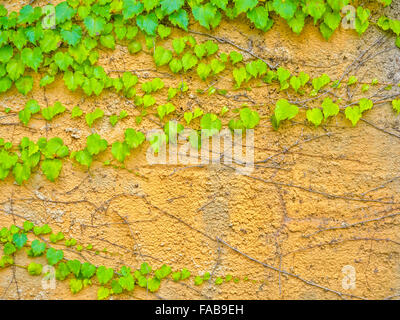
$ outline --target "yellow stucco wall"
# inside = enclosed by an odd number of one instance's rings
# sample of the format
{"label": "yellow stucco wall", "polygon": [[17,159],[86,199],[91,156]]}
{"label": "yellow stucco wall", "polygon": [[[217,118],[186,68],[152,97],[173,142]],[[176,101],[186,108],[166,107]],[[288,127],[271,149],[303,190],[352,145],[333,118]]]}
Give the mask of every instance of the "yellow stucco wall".
{"label": "yellow stucco wall", "polygon": [[[66,249],[65,256],[117,268],[124,264],[137,267],[145,260],[156,267],[166,263],[177,269],[185,267],[195,275],[211,272],[215,277],[231,274],[242,279],[239,283],[228,282],[218,286],[211,282],[198,287],[193,285],[193,279],[182,283],[164,281],[156,296],[138,287],[131,295],[123,295],[114,298],[157,299],[333,299],[355,297],[380,299],[398,294],[400,286],[399,248],[400,168],[399,120],[388,103],[375,106],[355,128],[341,115],[316,130],[306,123],[304,109],[294,121],[283,124],[278,132],[272,130],[269,120],[275,101],[282,97],[294,100],[307,98],[279,93],[279,87],[251,82],[253,89],[234,91],[230,68],[213,85],[220,89],[229,89],[228,99],[218,95],[197,94],[196,90],[206,88],[211,84],[202,82],[193,71],[182,76],[189,86],[189,93],[173,101],[182,119],[183,112],[198,107],[210,112],[219,112],[224,105],[233,108],[246,103],[265,117],[255,131],[255,160],[269,159],[246,177],[222,165],[189,168],[177,165],[148,165],[145,155],[147,143],[126,160],[126,170],[103,166],[102,162],[112,158],[109,152],[99,158],[87,172],[75,162],[66,160],[58,181],[51,183],[38,170],[24,186],[17,186],[11,177],[0,183],[0,225],[5,226],[28,219],[38,223],[47,223],[56,231],[62,231],[82,244],[92,244],[97,249],[107,248],[108,253],[76,252]],[[325,72],[333,79],[339,78],[349,64],[382,35],[374,29],[359,38],[354,31],[340,29],[329,41],[324,41],[317,28],[308,24],[300,36],[295,36],[284,22],[278,21],[271,31],[264,33],[249,27],[244,20],[239,19],[232,22],[224,21],[211,35],[228,39],[266,59],[270,59],[294,72],[305,71],[316,77]],[[9,107],[14,111],[7,116],[0,112],[0,137],[16,143],[25,135],[36,141],[41,136],[60,136],[72,150],[84,149],[88,135],[95,131],[110,142],[123,139],[123,131],[129,127],[142,130],[161,126],[155,114],[145,117],[141,125],[136,125],[134,116],[130,116],[112,128],[106,116],[90,130],[83,119],[71,119],[67,113],[47,123],[39,118],[31,120],[28,128],[19,123],[17,113],[29,99],[36,99],[42,107],[60,101],[70,110],[77,104],[87,113],[99,106],[109,116],[125,108],[131,115],[139,115],[130,100],[105,90],[100,97],[87,97],[79,91],[74,93],[67,90],[59,75],[55,82],[44,89],[35,81],[34,90],[25,98],[14,89],[0,96],[1,108]],[[96,285],[74,296],[69,291],[67,282],[57,283],[57,290],[42,290],[40,277],[30,277],[24,269],[8,268],[0,271],[0,297],[34,299],[96,299]],[[110,73],[136,70],[141,82],[159,76],[169,86],[177,87],[182,78],[171,76],[167,67],[156,69],[149,51],[130,56],[126,47],[118,46],[115,51],[101,50],[100,64]],[[395,72],[397,49],[370,59],[354,73],[366,83],[375,78],[389,84],[388,73]],[[356,270],[356,288],[343,289],[343,267],[349,265]],[[394,47],[393,39],[389,39],[379,47],[373,47],[371,52],[377,53],[387,47]],[[166,88],[155,96],[159,105],[166,100]],[[236,49],[229,44],[219,43],[220,50],[226,52]],[[16,256],[17,264],[28,264],[24,253]],[[182,31],[174,30],[169,39],[184,35]],[[209,40],[207,36],[192,34],[199,41]],[[193,23],[190,30],[205,31]],[[252,60],[251,56],[244,53],[245,60]],[[165,47],[171,46],[171,40],[166,40]]]}

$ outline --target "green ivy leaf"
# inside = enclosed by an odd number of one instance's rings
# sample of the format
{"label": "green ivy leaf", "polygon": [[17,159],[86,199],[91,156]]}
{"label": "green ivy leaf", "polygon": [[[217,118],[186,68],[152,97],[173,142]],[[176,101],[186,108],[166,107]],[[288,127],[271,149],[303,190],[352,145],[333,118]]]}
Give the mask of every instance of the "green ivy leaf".
{"label": "green ivy leaf", "polygon": [[105,266],[101,266],[97,268],[96,275],[98,280],[100,284],[104,285],[108,283],[112,278],[114,274],[114,270],[111,268],[106,268]]}
{"label": "green ivy leaf", "polygon": [[78,71],[76,72],[68,71],[64,73],[64,77],[63,77],[65,85],[66,85],[69,90],[74,91],[78,88],[78,86],[82,85],[84,81],[84,76],[82,72]]}
{"label": "green ivy leaf", "polygon": [[58,25],[68,20],[71,20],[74,15],[75,15],[76,11],[71,7],[69,5],[66,1],[60,3],[55,7],[56,23]]}
{"label": "green ivy leaf", "polygon": [[96,155],[100,153],[101,152],[105,151],[108,145],[107,141],[105,139],[101,139],[100,135],[96,134],[92,134],[87,137],[87,149],[91,155]]}
{"label": "green ivy leaf", "polygon": [[19,24],[23,24],[26,23],[31,24],[36,21],[40,18],[42,14],[42,10],[40,6],[35,8],[29,5],[25,5],[19,12],[18,21]]}
{"label": "green ivy leaf", "polygon": [[79,106],[75,106],[71,111],[71,118],[77,118],[82,116],[83,115],[83,111],[82,110]]}
{"label": "green ivy leaf", "polygon": [[273,0],[272,5],[272,7],[275,11],[277,13],[283,18],[287,20],[291,19],[294,15],[296,11],[298,4],[298,2],[293,0]]}
{"label": "green ivy leaf", "polygon": [[84,24],[88,32],[91,37],[99,36],[104,30],[106,23],[105,19],[101,17],[91,16],[89,16],[84,19]]}
{"label": "green ivy leaf", "polygon": [[24,73],[25,69],[23,62],[19,59],[13,58],[7,64],[6,68],[8,75],[8,76],[11,80],[16,81]]}
{"label": "green ivy leaf", "polygon": [[189,18],[187,12],[183,9],[182,8],[172,14],[168,17],[170,22],[175,26],[177,26],[187,31],[187,29],[189,22]]}
{"label": "green ivy leaf", "polygon": [[69,283],[71,292],[74,294],[76,294],[82,290],[83,288],[83,281],[79,279],[71,279]]}
{"label": "green ivy leaf", "polygon": [[345,110],[345,115],[347,119],[351,121],[353,126],[355,126],[360,119],[362,115],[360,111],[360,110],[359,106],[355,106],[353,107],[347,107]]}
{"label": "green ivy leaf", "polygon": [[89,127],[92,127],[93,123],[97,120],[103,117],[104,115],[104,111],[99,108],[97,108],[91,113],[89,113],[85,115],[85,119]]}
{"label": "green ivy leaf", "polygon": [[192,68],[197,64],[198,60],[194,55],[189,52],[187,52],[182,58],[182,64],[185,72]]}
{"label": "green ivy leaf", "polygon": [[[44,155],[46,159],[53,159],[57,157],[62,158],[68,155],[69,154],[69,150],[67,146],[65,146],[62,139],[58,137],[55,137],[50,139],[46,142],[44,141],[42,146],[40,146],[41,151],[43,155]],[[46,138],[41,138],[42,139],[46,140],[44,139]]]}
{"label": "green ivy leaf", "polygon": [[43,60],[43,57],[41,49],[39,47],[35,47],[33,50],[29,48],[24,48],[21,53],[21,58],[22,60],[25,64],[26,65],[31,68],[32,68],[36,73]]}
{"label": "green ivy leaf", "polygon": [[146,275],[150,273],[152,270],[151,266],[146,262],[145,262],[141,264],[140,271],[142,275]]}
{"label": "green ivy leaf", "polygon": [[147,282],[147,286],[150,292],[155,292],[159,289],[160,285],[160,280],[156,278],[149,278]]}
{"label": "green ivy leaf", "polygon": [[7,45],[0,48],[0,62],[3,63],[7,63],[13,56],[13,48],[9,45]]}
{"label": "green ivy leaf", "polygon": [[12,85],[12,81],[7,77],[2,77],[4,78],[0,78],[0,92],[5,92],[9,89],[10,89]]}
{"label": "green ivy leaf", "polygon": [[258,0],[236,0],[232,1],[235,3],[236,14],[238,15],[241,13],[246,12],[251,9],[255,8],[258,2]]}
{"label": "green ivy leaf", "polygon": [[64,239],[64,234],[61,232],[56,233],[58,234],[51,234],[49,238],[52,243],[56,243]]}
{"label": "green ivy leaf", "polygon": [[356,30],[359,35],[363,34],[367,29],[369,25],[369,21],[362,22],[359,18],[356,18],[355,22],[355,26]]}
{"label": "green ivy leaf", "polygon": [[137,16],[136,21],[137,24],[142,31],[149,35],[154,36],[156,35],[156,31],[158,24],[158,19],[155,13],[153,11],[152,13],[145,15],[141,15]]}
{"label": "green ivy leaf", "polygon": [[178,11],[184,4],[186,2],[183,0],[177,0],[173,1],[167,0],[162,0],[160,1],[161,7],[161,9],[165,15],[169,16],[170,15],[174,12]]}
{"label": "green ivy leaf", "polygon": [[284,120],[289,120],[295,117],[298,113],[298,107],[289,103],[286,99],[280,99],[276,104],[276,106],[274,112],[274,119],[276,122],[277,127],[279,127],[280,122]]}
{"label": "green ivy leaf", "polygon": [[36,276],[41,275],[43,267],[41,264],[38,264],[33,262],[28,265],[28,273],[33,276]]}
{"label": "green ivy leaf", "polygon": [[390,19],[389,22],[390,29],[398,36],[400,35],[400,21],[398,20],[394,20]]}
{"label": "green ivy leaf", "polygon": [[329,98],[325,98],[322,104],[323,112],[325,121],[328,117],[332,116],[336,116],[339,112],[339,107],[337,104],[333,103],[332,99],[328,97]]}
{"label": "green ivy leaf", "polygon": [[157,111],[158,114],[160,118],[160,120],[164,120],[162,119],[167,115],[171,113],[176,109],[174,105],[170,103],[169,103],[162,105],[158,106]]}
{"label": "green ivy leaf", "polygon": [[349,4],[349,0],[327,0],[327,1],[330,6],[334,11],[339,12],[341,9]]}
{"label": "green ivy leaf", "polygon": [[100,37],[100,43],[105,47],[114,50],[115,48],[115,40],[113,35],[105,35]]}
{"label": "green ivy leaf", "polygon": [[20,77],[15,83],[17,90],[24,95],[25,95],[32,90],[33,86],[33,78],[30,76],[23,76],[25,77]]}
{"label": "green ivy leaf", "polygon": [[27,232],[31,231],[33,229],[34,225],[32,222],[27,220],[28,221],[24,221],[23,226],[24,231]]}
{"label": "green ivy leaf", "polygon": [[132,291],[134,288],[135,283],[132,275],[130,274],[127,275],[118,279],[118,281],[122,288],[128,291]]}
{"label": "green ivy leaf", "polygon": [[82,29],[81,27],[77,25],[73,25],[70,30],[61,30],[60,34],[63,40],[67,42],[70,46],[75,46],[78,44],[82,37]]}
{"label": "green ivy leaf", "polygon": [[58,266],[56,270],[56,274],[55,276],[57,280],[61,281],[65,280],[70,273],[70,271],[65,263],[61,262]]}
{"label": "green ivy leaf", "polygon": [[96,267],[90,263],[88,262],[86,262],[81,265],[81,274],[85,279],[89,279],[94,276],[94,275],[96,271]]}
{"label": "green ivy leaf", "polygon": [[13,235],[13,242],[15,245],[17,249],[21,249],[27,242],[27,235],[24,233],[21,234],[19,233]]}
{"label": "green ivy leaf", "polygon": [[161,66],[167,64],[172,58],[172,52],[169,50],[164,49],[163,47],[159,46],[160,47],[156,47],[154,54],[154,59],[157,66]]}
{"label": "green ivy leaf", "polygon": [[243,60],[243,58],[242,54],[239,54],[241,53],[235,51],[231,51],[229,55],[231,61],[233,65]]}
{"label": "green ivy leaf", "polygon": [[323,115],[321,110],[318,108],[315,108],[307,110],[306,115],[307,119],[317,127],[320,125],[323,119]]}
{"label": "green ivy leaf", "polygon": [[208,40],[203,44],[206,50],[207,54],[207,56],[209,56],[217,52],[219,48],[217,43],[214,42],[210,40]]}
{"label": "green ivy leaf", "polygon": [[46,245],[44,242],[40,242],[40,241],[36,239],[32,241],[31,246],[31,251],[30,251],[32,256],[35,257],[40,256],[44,253],[46,249]]}
{"label": "green ivy leaf", "polygon": [[172,273],[172,277],[173,281],[178,282],[181,278],[181,272],[177,271],[179,272],[176,272]]}
{"label": "green ivy leaf", "polygon": [[[273,24],[273,20],[269,19],[269,16],[268,11],[265,7],[261,6],[258,6],[247,12],[247,16],[249,20],[253,22],[256,28],[257,28],[264,31],[264,32],[271,28]],[[257,0],[255,1],[258,2]]]}
{"label": "green ivy leaf", "polygon": [[234,68],[233,71],[233,76],[236,83],[236,87],[239,88],[243,82],[247,79],[247,72],[245,68],[243,67],[239,68]]}
{"label": "green ivy leaf", "polygon": [[231,119],[228,124],[228,126],[232,131],[239,130],[243,130],[244,128],[244,126],[241,120],[235,119]]}
{"label": "green ivy leaf", "polygon": [[194,284],[197,286],[200,286],[203,282],[204,281],[203,277],[199,276],[196,276],[194,280]]}
{"label": "green ivy leaf", "polygon": [[55,50],[56,50],[61,42],[61,38],[58,32],[51,30],[44,30],[43,37],[40,41],[40,47],[43,53],[48,53]]}
{"label": "green ivy leaf", "polygon": [[287,21],[288,24],[294,33],[295,32],[296,34],[300,34],[303,29],[305,24],[306,14],[302,11],[301,10],[297,10],[295,14],[292,18]]}
{"label": "green ivy leaf", "polygon": [[13,169],[13,173],[16,181],[18,185],[21,185],[23,182],[28,180],[31,174],[31,168],[29,164],[25,163],[24,164],[16,163]]}
{"label": "green ivy leaf", "polygon": [[55,116],[62,113],[66,111],[66,108],[58,101],[53,104],[55,105],[45,108],[43,108],[41,112],[43,117],[48,121],[52,120]]}
{"label": "green ivy leaf", "polygon": [[341,23],[342,18],[339,12],[327,12],[324,17],[324,22],[331,30],[335,30],[339,27],[340,21]]}
{"label": "green ivy leaf", "polygon": [[64,254],[62,250],[56,250],[53,248],[49,248],[47,251],[46,257],[49,265],[52,265],[50,266],[57,264],[64,256]]}
{"label": "green ivy leaf", "polygon": [[78,64],[82,64],[87,58],[89,55],[89,49],[87,49],[83,43],[80,43],[74,47],[69,47],[68,52],[74,59]]}
{"label": "green ivy leaf", "polygon": [[168,266],[164,264],[160,269],[156,270],[154,274],[157,279],[161,280],[165,278],[172,272],[171,267]]}
{"label": "green ivy leaf", "polygon": [[208,77],[212,70],[210,65],[204,63],[200,63],[197,68],[197,73],[202,80],[205,81],[207,77]]}
{"label": "green ivy leaf", "polygon": [[360,113],[364,113],[362,112],[369,110],[373,107],[373,102],[369,99],[365,98],[361,98],[359,102],[359,105]]}
{"label": "green ivy leaf", "polygon": [[[74,156],[75,160],[82,165],[89,167],[90,167],[93,160],[93,158],[91,154],[86,150],[88,149],[84,149],[75,153]],[[72,157],[72,154],[71,155]]]}
{"label": "green ivy leaf", "polygon": [[325,1],[315,0],[317,1],[307,1],[305,7],[303,7],[303,10],[308,14],[314,18],[314,24],[323,16],[327,9]]}
{"label": "green ivy leaf", "polygon": [[124,141],[128,146],[130,148],[136,148],[142,144],[145,140],[145,135],[141,132],[133,130],[135,129],[129,128],[125,130],[125,141]]}
{"label": "green ivy leaf", "polygon": [[208,113],[201,118],[200,125],[202,130],[202,134],[204,134],[209,137],[212,136],[220,131],[222,126],[221,122],[218,118],[216,114]]}
{"label": "green ivy leaf", "polygon": [[59,175],[62,167],[62,163],[61,160],[57,159],[45,159],[41,164],[41,168],[47,179],[53,182],[55,181],[55,180]]}
{"label": "green ivy leaf", "polygon": [[184,38],[175,38],[172,43],[172,45],[177,55],[180,55],[184,50],[186,45],[185,40]]}
{"label": "green ivy leaf", "polygon": [[16,252],[16,248],[15,247],[12,243],[8,242],[4,245],[3,250],[4,254],[7,255],[11,255]]}
{"label": "green ivy leaf", "polygon": [[357,77],[353,76],[350,76],[348,80],[347,85],[350,86],[356,83],[357,83],[358,80]]}
{"label": "green ivy leaf", "polygon": [[184,268],[184,269],[181,270],[181,280],[184,280],[190,277],[191,274],[190,271]]}
{"label": "green ivy leaf", "polygon": [[122,77],[122,81],[125,88],[128,89],[136,85],[138,81],[138,80],[137,76],[132,74],[133,73],[128,72],[124,72]]}
{"label": "green ivy leaf", "polygon": [[400,112],[400,99],[397,100],[393,100],[392,103],[393,110],[397,112],[398,115]]}
{"label": "green ivy leaf", "polygon": [[[159,24],[157,28],[157,32],[159,36],[163,39],[169,36],[171,32],[171,28],[169,27],[167,27],[161,24]],[[170,2],[172,1],[168,1],[168,3],[172,3]],[[175,2],[171,2],[173,3],[175,3]]]}
{"label": "green ivy leaf", "polygon": [[71,260],[67,261],[67,266],[71,273],[72,272],[75,276],[77,278],[78,278],[80,273],[81,267],[81,262],[75,259],[76,260]]}
{"label": "green ivy leaf", "polygon": [[[193,16],[199,23],[199,24],[207,29],[210,29],[210,24],[212,25],[213,24],[213,20],[216,19],[217,10],[218,9],[211,4],[212,3],[208,3],[205,5],[196,5],[192,6],[192,12]],[[258,1],[256,0],[249,0],[252,1]]]}
{"label": "green ivy leaf", "polygon": [[126,157],[130,155],[130,149],[128,144],[124,142],[120,143],[122,142],[117,141],[112,144],[112,147],[111,152],[114,158],[118,160],[119,162],[123,163]]}
{"label": "green ivy leaf", "polygon": [[73,59],[68,53],[58,52],[54,55],[54,60],[56,64],[60,69],[60,70],[67,71],[68,67],[73,64]]}
{"label": "green ivy leaf", "polygon": [[248,108],[244,108],[240,110],[240,118],[243,124],[246,129],[252,129],[256,127],[259,123],[260,119],[258,112],[252,110]]}
{"label": "green ivy leaf", "polygon": [[324,74],[319,77],[315,78],[312,80],[312,84],[316,92],[318,92],[324,87],[328,84],[329,84],[331,80],[328,75]]}

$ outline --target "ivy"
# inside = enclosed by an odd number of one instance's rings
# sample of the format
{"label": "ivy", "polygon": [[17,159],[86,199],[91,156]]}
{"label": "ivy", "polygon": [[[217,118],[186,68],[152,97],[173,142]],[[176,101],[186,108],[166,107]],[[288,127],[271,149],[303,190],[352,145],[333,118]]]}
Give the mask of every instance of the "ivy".
{"label": "ivy", "polygon": [[329,98],[325,98],[322,104],[323,112],[325,121],[328,117],[332,116],[336,116],[337,115],[339,111],[339,107],[338,104],[333,103],[332,99],[328,97]]}
{"label": "ivy", "polygon": [[217,115],[210,113],[208,113],[201,118],[200,124],[202,131],[206,136],[211,136],[217,133],[221,130],[222,124],[220,119],[218,119]]}
{"label": "ivy", "polygon": [[93,112],[86,114],[85,117],[86,122],[90,128],[91,127],[92,127],[95,121],[102,118],[104,115],[104,111],[99,108],[96,108]]}
{"label": "ivy", "polygon": [[285,120],[289,120],[295,117],[298,113],[298,107],[294,105],[289,103],[286,99],[280,99],[276,104],[276,105],[273,116],[271,118],[274,129],[277,130],[279,126],[281,121]]}
{"label": "ivy", "polygon": [[393,100],[392,103],[393,111],[394,109],[397,113],[398,115],[400,112],[400,100]]}
{"label": "ivy", "polygon": [[352,125],[355,126],[360,119],[362,115],[359,106],[355,106],[353,107],[347,107],[345,110],[345,115],[347,119],[351,121]]}
{"label": "ivy", "polygon": [[198,59],[194,55],[189,52],[187,52],[182,58],[182,65],[184,69],[185,72],[192,68],[198,63]]}
{"label": "ivy", "polygon": [[29,274],[35,276],[41,275],[43,267],[41,264],[38,264],[33,262],[28,265],[28,269],[27,269]]}
{"label": "ivy", "polygon": [[171,113],[176,109],[174,105],[170,103],[168,103],[164,105],[161,105],[157,108],[157,112],[160,118],[160,120],[164,120],[162,119],[167,115]]}
{"label": "ivy", "polygon": [[49,248],[47,251],[46,255],[47,261],[49,265],[54,265],[58,263],[64,256],[64,254],[62,250],[57,250],[53,248]]}
{"label": "ivy", "polygon": [[66,108],[59,102],[55,102],[53,106],[48,107],[41,110],[42,115],[45,119],[49,121],[53,119],[55,116],[60,114],[66,111]]}
{"label": "ivy", "polygon": [[307,119],[317,127],[320,125],[323,119],[323,114],[320,108],[313,108],[313,109],[307,110],[306,115]]}

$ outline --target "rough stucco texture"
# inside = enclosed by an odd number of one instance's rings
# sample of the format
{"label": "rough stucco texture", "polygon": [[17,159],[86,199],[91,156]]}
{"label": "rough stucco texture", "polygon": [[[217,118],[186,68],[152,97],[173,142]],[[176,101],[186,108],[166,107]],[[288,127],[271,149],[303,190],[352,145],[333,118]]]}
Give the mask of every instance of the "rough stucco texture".
{"label": "rough stucco texture", "polygon": [[[37,223],[47,223],[56,231],[61,231],[84,245],[91,243],[97,251],[106,248],[108,252],[97,255],[92,251],[65,250],[65,256],[117,268],[125,264],[136,268],[145,260],[156,268],[165,263],[176,269],[187,268],[196,276],[210,271],[214,277],[230,274],[241,279],[239,283],[228,282],[216,287],[213,281],[196,287],[192,280],[182,283],[164,281],[156,296],[138,287],[132,294],[113,297],[131,299],[335,299],[357,297],[382,299],[398,294],[400,289],[400,235],[399,231],[400,187],[400,134],[399,119],[391,109],[390,103],[381,103],[366,113],[356,128],[341,114],[317,129],[306,123],[304,108],[294,121],[283,124],[278,132],[272,129],[269,119],[278,98],[305,100],[308,96],[281,93],[278,86],[261,84],[254,80],[248,84],[254,89],[233,91],[232,67],[216,79],[215,87],[229,90],[228,96],[199,94],[195,90],[207,88],[212,82],[202,82],[194,71],[181,76],[189,84],[189,92],[173,101],[178,110],[170,119],[182,117],[184,112],[199,106],[206,111],[218,113],[224,105],[232,109],[246,103],[257,110],[263,118],[255,133],[255,161],[262,161],[249,176],[237,174],[225,166],[187,167],[179,165],[149,165],[146,160],[147,143],[126,160],[126,170],[101,165],[112,156],[109,151],[99,158],[87,172],[73,161],[66,160],[60,176],[55,183],[48,182],[38,169],[23,186],[17,186],[11,177],[0,183],[0,226],[31,220]],[[383,34],[372,27],[360,39],[353,30],[339,29],[329,41],[324,41],[317,28],[309,23],[299,37],[293,34],[285,23],[278,20],[272,30],[265,34],[248,26],[245,20],[238,19],[233,22],[224,21],[212,34],[232,41],[238,45],[295,72],[302,71],[318,76],[325,72],[333,79],[339,79],[349,65],[358,66],[350,73],[367,83],[376,77],[381,84],[400,81],[399,52],[391,36],[372,46]],[[0,113],[0,137],[17,144],[24,135],[36,141],[40,137],[60,136],[73,151],[85,148],[87,135],[95,131],[110,142],[123,139],[123,131],[129,127],[142,130],[161,127],[154,108],[138,127],[134,119],[140,112],[129,99],[105,90],[99,97],[86,97],[81,91],[71,92],[65,88],[61,76],[45,89],[39,87],[37,74],[34,89],[26,98],[13,89],[0,97],[1,106],[11,108],[11,114]],[[68,282],[57,283],[57,290],[43,290],[40,277],[30,277],[24,269],[8,268],[0,272],[0,297],[7,299],[95,299],[97,286],[90,287],[73,296],[69,291]],[[177,87],[182,78],[172,76],[165,66],[156,70],[149,50],[130,56],[126,47],[117,45],[116,51],[100,50],[100,63],[113,77],[126,70],[137,71],[140,83],[159,76],[169,86]],[[29,99],[36,99],[42,107],[60,101],[70,110],[77,104],[87,113],[100,106],[107,115],[90,129],[83,119],[73,119],[66,113],[47,123],[37,115],[26,128],[19,122],[17,114]],[[343,288],[343,266],[352,266],[356,271],[355,289]],[[123,109],[131,115],[112,128],[107,117]],[[166,89],[155,95],[158,105],[166,102]],[[171,47],[171,39],[185,34],[174,29],[164,46]],[[17,264],[25,265],[29,262],[24,253],[16,256]],[[236,48],[219,42],[220,51],[229,52]],[[355,100],[361,91],[358,83],[350,93]],[[399,10],[395,2],[386,14],[394,15]],[[199,42],[209,40],[207,36],[193,34]],[[352,63],[367,49],[360,65]],[[6,2],[7,7],[17,9],[22,4]],[[307,102],[308,107],[320,104],[321,100]],[[235,115],[231,112],[224,119],[225,123]],[[206,31],[193,24],[191,30]],[[254,58],[243,53],[246,62]],[[369,92],[375,94],[378,86]]]}

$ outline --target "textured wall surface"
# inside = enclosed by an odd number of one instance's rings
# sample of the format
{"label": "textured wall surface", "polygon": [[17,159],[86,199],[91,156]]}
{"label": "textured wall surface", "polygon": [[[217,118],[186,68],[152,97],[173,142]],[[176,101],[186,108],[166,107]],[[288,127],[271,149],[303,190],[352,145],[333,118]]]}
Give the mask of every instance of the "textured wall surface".
{"label": "textured wall surface", "polygon": [[[90,243],[98,250],[107,249],[107,253],[65,251],[65,256],[117,268],[124,264],[137,267],[145,260],[156,267],[166,263],[177,269],[184,267],[196,275],[209,271],[214,276],[232,275],[242,279],[239,283],[231,282],[216,286],[213,281],[195,287],[192,281],[181,283],[164,281],[156,296],[138,287],[131,295],[115,298],[140,299],[299,299],[386,298],[399,294],[400,288],[400,179],[400,121],[387,102],[376,104],[355,127],[341,114],[316,129],[306,122],[304,107],[295,120],[283,124],[278,132],[272,129],[269,119],[276,101],[281,98],[303,101],[306,107],[320,105],[322,99],[308,101],[309,97],[279,92],[279,87],[251,80],[252,91],[233,90],[232,70],[228,68],[214,83],[215,88],[230,90],[227,96],[199,94],[195,90],[207,88],[212,82],[202,82],[194,71],[181,76],[189,84],[189,91],[174,101],[181,119],[184,112],[199,106],[204,110],[218,113],[224,105],[232,109],[246,103],[264,117],[255,131],[255,159],[259,162],[251,174],[241,175],[225,165],[187,167],[180,165],[149,165],[145,156],[148,142],[128,158],[125,169],[102,166],[102,162],[112,158],[108,151],[95,162],[88,172],[71,160],[65,161],[60,177],[55,183],[48,182],[39,170],[22,186],[16,185],[11,177],[0,183],[0,221],[2,227],[27,219],[39,223],[45,223],[86,245]],[[251,28],[238,18],[234,23],[225,21],[215,30],[206,34],[192,34],[200,42],[215,37],[227,39],[261,57],[295,72],[304,71],[315,77],[325,73],[337,80],[348,70],[366,84],[376,77],[382,85],[400,81],[400,53],[394,44],[394,39],[372,27],[360,38],[355,31],[340,29],[326,42],[312,24],[307,25],[300,36],[293,34],[284,22],[280,20],[267,34]],[[24,135],[36,141],[41,136],[60,136],[72,150],[84,149],[87,135],[96,132],[109,141],[123,140],[123,131],[129,127],[141,130],[162,127],[154,108],[138,127],[134,119],[140,112],[131,101],[116,93],[105,91],[98,97],[86,97],[81,91],[69,92],[60,77],[45,89],[39,87],[36,74],[34,90],[25,97],[14,89],[0,96],[0,137],[17,144]],[[69,291],[67,282],[57,283],[57,290],[42,290],[40,277],[30,277],[24,269],[9,268],[0,271],[0,297],[4,299],[92,299],[96,297],[96,285],[73,296]],[[100,64],[113,76],[127,70],[136,72],[142,82],[158,76],[169,86],[177,87],[182,78],[173,76],[166,67],[156,69],[149,50],[131,56],[125,46],[117,46],[115,51],[101,50]],[[17,113],[29,99],[36,99],[42,107],[60,101],[70,110],[77,104],[87,113],[99,106],[107,115],[90,130],[83,119],[71,119],[67,113],[47,122],[36,116],[26,128],[19,122]],[[352,266],[356,272],[356,287],[348,290],[342,286],[344,266]],[[124,108],[131,115],[112,128],[106,116],[119,113]],[[388,93],[379,85],[370,89],[369,94],[382,102],[387,95],[398,93],[396,89]],[[344,97],[356,97],[361,91],[358,83],[348,91],[339,92]],[[398,0],[386,12],[395,19],[399,12]],[[155,96],[158,104],[166,102],[166,88]],[[171,46],[171,38],[185,34],[174,29],[164,47]],[[219,43],[220,51],[228,52],[235,48],[227,43]],[[24,254],[16,255],[17,264],[28,264]],[[19,8],[23,3],[3,2],[9,8]],[[194,23],[188,29],[205,33]],[[242,52],[247,62],[254,58],[249,54]],[[10,107],[13,111],[6,115],[2,107]]]}

